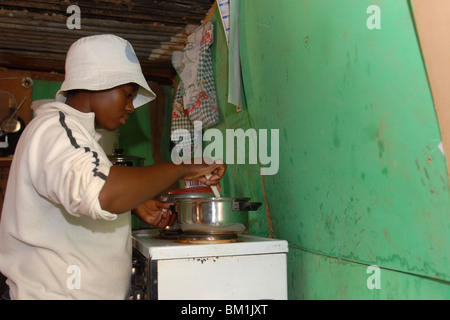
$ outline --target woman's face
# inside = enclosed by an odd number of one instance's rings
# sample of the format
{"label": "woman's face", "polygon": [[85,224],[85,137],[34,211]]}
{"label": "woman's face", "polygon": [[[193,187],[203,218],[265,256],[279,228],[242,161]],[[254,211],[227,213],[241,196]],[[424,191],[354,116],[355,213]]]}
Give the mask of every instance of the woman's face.
{"label": "woman's face", "polygon": [[102,128],[109,130],[115,130],[121,125],[125,125],[130,113],[134,112],[133,99],[137,94],[139,86],[135,84],[126,84],[111,89],[93,92],[92,91],[89,98],[90,102],[91,111],[95,113],[96,124]]}

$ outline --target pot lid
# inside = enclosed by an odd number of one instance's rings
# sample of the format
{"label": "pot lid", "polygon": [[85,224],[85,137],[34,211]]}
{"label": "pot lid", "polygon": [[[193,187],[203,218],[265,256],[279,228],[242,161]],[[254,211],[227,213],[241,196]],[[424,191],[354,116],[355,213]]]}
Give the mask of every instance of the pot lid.
{"label": "pot lid", "polygon": [[122,160],[145,160],[145,158],[134,156],[124,155],[123,153],[123,149],[113,149],[112,155],[108,156],[109,159]]}

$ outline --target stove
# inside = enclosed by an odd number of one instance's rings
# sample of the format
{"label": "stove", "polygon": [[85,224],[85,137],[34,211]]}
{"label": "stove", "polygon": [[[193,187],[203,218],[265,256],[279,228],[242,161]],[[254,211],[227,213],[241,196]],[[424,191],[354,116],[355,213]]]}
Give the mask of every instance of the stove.
{"label": "stove", "polygon": [[240,234],[223,236],[211,235],[175,235],[169,236],[161,234],[159,230],[151,229],[133,231],[133,262],[132,279],[130,289],[130,299],[135,300],[228,300],[287,299],[287,261],[288,245],[287,241]]}

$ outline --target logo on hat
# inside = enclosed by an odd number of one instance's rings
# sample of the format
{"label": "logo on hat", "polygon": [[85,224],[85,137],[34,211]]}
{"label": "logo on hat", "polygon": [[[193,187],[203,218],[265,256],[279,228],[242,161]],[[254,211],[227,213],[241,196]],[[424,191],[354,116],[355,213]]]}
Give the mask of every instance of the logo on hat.
{"label": "logo on hat", "polygon": [[139,63],[138,58],[137,60],[136,54],[135,54],[131,45],[128,41],[127,44],[125,48],[125,53],[128,60],[133,63]]}

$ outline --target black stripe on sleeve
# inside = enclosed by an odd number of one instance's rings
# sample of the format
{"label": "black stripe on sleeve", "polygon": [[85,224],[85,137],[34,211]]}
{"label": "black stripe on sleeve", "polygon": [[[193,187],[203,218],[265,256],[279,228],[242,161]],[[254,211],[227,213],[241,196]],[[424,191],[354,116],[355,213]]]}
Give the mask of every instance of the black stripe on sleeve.
{"label": "black stripe on sleeve", "polygon": [[[59,116],[60,123],[65,130],[68,137],[70,141],[72,146],[77,149],[81,147],[77,144],[77,140],[73,137],[71,129],[68,127],[65,121],[65,115],[64,113],[60,111],[59,113],[60,117]],[[94,167],[93,172],[94,176],[98,177],[106,181],[107,176],[101,172],[98,171],[98,167],[100,162],[98,157],[98,153],[94,151],[91,151],[89,147],[84,147],[84,148],[85,153],[92,152],[94,159],[95,169]]]}

